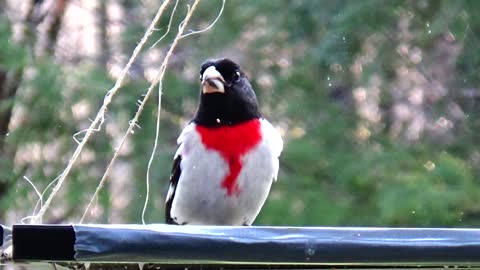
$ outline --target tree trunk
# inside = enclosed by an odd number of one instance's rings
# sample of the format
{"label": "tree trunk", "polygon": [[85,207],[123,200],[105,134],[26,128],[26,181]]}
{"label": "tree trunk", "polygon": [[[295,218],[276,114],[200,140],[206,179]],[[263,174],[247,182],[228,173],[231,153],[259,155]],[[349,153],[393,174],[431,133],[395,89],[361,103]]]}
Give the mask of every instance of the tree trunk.
{"label": "tree trunk", "polygon": [[108,41],[108,17],[107,10],[108,0],[99,0],[99,6],[97,11],[98,19],[99,36],[100,50],[100,54],[98,58],[99,66],[103,68],[108,69],[107,65],[109,60],[110,51],[110,47]]}
{"label": "tree trunk", "polygon": [[66,7],[67,0],[56,0],[53,11],[50,15],[47,23],[46,32],[46,39],[40,51],[39,55],[53,55],[55,51],[55,47],[59,31],[60,31]]}

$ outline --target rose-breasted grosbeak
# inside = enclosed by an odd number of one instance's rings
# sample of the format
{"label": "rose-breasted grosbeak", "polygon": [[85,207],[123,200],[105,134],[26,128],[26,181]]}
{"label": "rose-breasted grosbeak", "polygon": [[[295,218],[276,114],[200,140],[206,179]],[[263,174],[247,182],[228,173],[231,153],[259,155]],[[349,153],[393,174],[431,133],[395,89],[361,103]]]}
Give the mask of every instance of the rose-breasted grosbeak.
{"label": "rose-breasted grosbeak", "polygon": [[260,211],[268,195],[272,183],[277,177],[279,166],[279,157],[283,147],[283,140],[273,126],[260,115],[256,96],[248,80],[237,64],[228,58],[205,62],[201,67],[200,75],[201,87],[199,107],[193,120],[182,132],[178,139],[179,147],[175,155],[166,202],[166,224],[230,225],[251,225]]}

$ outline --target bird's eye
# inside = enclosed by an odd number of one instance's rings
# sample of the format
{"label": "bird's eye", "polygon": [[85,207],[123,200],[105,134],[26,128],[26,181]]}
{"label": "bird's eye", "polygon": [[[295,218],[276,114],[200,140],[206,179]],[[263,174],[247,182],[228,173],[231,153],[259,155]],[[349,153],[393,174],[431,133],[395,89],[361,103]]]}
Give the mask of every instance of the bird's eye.
{"label": "bird's eye", "polygon": [[239,71],[236,71],[233,76],[233,81],[238,81],[240,79],[240,75],[241,75]]}

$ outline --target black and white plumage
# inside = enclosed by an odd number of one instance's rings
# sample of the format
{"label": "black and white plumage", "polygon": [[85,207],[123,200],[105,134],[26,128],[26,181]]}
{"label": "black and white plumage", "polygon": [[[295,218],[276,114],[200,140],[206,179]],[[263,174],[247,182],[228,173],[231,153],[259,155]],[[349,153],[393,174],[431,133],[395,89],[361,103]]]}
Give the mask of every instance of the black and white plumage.
{"label": "black and white plumage", "polygon": [[200,76],[202,88],[198,110],[193,120],[182,132],[177,141],[179,147],[175,155],[166,202],[166,224],[224,225],[251,225],[260,211],[269,193],[272,182],[277,178],[279,166],[279,157],[283,147],[283,141],[274,127],[261,116],[255,94],[248,80],[237,64],[227,58],[206,62],[201,66]]}

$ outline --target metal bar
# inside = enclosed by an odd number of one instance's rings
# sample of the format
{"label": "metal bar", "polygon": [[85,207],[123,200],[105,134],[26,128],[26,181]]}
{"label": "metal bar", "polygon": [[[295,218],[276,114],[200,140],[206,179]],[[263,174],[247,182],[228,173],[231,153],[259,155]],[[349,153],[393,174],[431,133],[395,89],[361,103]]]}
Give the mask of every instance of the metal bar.
{"label": "metal bar", "polygon": [[62,225],[58,226],[36,225],[13,225],[13,261],[60,261],[106,263],[150,263],[159,265],[248,266],[257,268],[277,266],[283,268],[304,268],[334,266],[377,267],[421,266],[426,267],[462,266],[469,267],[480,266],[480,229],[392,228],[333,228],[311,227],[237,227],[203,226],[141,225]]}

